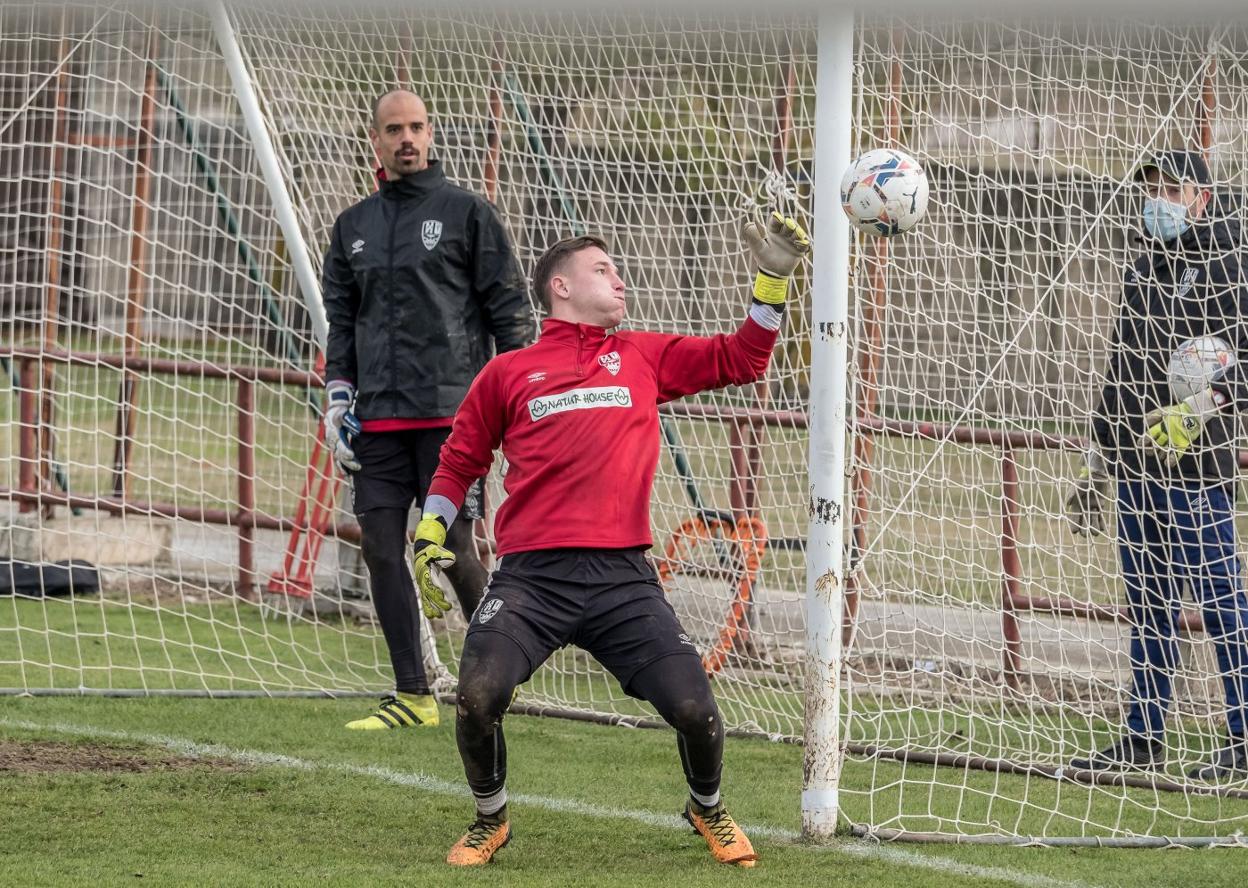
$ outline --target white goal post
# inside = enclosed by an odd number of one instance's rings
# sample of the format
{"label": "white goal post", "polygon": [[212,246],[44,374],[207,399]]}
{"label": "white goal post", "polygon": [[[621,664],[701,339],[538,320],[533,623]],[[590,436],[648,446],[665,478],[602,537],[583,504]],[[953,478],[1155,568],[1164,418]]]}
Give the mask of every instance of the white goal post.
{"label": "white goal post", "polygon": [[847,347],[849,331],[849,224],[840,207],[839,176],[852,160],[850,151],[853,98],[853,13],[843,9],[824,13],[818,21],[814,214],[817,237],[812,279],[809,397],[809,431],[810,525],[806,549],[806,640],[802,835],[823,841],[832,838],[838,825],[841,745],[842,620],[845,588],[846,444],[848,439],[847,392]]}
{"label": "white goal post", "polygon": [[[316,289],[333,218],[375,188],[367,115],[374,97],[399,84],[420,92],[432,110],[436,155],[453,179],[498,205],[526,269],[555,238],[586,229],[607,238],[631,290],[633,326],[704,335],[733,330],[744,314],[751,270],[736,234],[743,220],[780,200],[813,225],[814,261],[799,270],[783,333],[764,382],[666,405],[654,506],[655,562],[667,594],[701,651],[731,734],[805,744],[804,833],[968,842],[1149,845],[1234,843],[1248,821],[1248,786],[1189,778],[1227,731],[1219,667],[1189,599],[1163,767],[1153,774],[1071,775],[1068,762],[1123,732],[1130,695],[1130,625],[1113,541],[1074,539],[1061,516],[1100,384],[1141,205],[1131,172],[1155,150],[1181,146],[1204,152],[1214,174],[1218,213],[1240,221],[1248,148],[1248,23],[864,14],[658,12],[294,6],[270,1],[186,9],[13,2],[0,6],[0,331],[0,559],[6,570],[79,558],[99,571],[65,595],[52,580],[0,597],[0,691],[31,694],[376,695],[392,678],[358,554],[359,532],[318,437],[323,318]],[[835,187],[851,155],[892,144],[920,160],[932,185],[928,215],[910,234],[884,242],[849,234]],[[583,654],[566,649],[523,688],[519,710],[649,727],[658,721]],[[430,660],[451,693],[463,617],[428,632]],[[496,476],[486,490],[491,514],[504,493]],[[487,559],[493,537],[488,519],[478,530]]]}

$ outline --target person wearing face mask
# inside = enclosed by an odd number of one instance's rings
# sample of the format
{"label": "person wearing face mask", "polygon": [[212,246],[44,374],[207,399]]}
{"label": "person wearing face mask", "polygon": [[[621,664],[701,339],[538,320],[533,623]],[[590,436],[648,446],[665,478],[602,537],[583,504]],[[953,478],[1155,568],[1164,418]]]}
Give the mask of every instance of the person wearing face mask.
{"label": "person wearing face mask", "polygon": [[[1126,733],[1101,750],[1070,762],[1077,770],[1162,769],[1165,765],[1165,724],[1179,658],[1177,623],[1184,589],[1200,606],[1206,632],[1213,643],[1226,702],[1226,736],[1210,758],[1187,771],[1192,780],[1223,781],[1248,777],[1245,708],[1248,704],[1248,599],[1235,543],[1234,510],[1237,472],[1236,431],[1239,412],[1248,407],[1248,388],[1243,377],[1248,299],[1238,226],[1214,212],[1211,175],[1198,152],[1165,151],[1140,167],[1134,177],[1143,187],[1141,255],[1128,269],[1101,396],[1092,418],[1094,441],[1066,507],[1075,535],[1104,534],[1103,502],[1113,493],[1117,509],[1117,540],[1131,626],[1130,647],[1131,679]],[[1239,360],[1206,389],[1180,401],[1171,393],[1167,374],[1171,356],[1182,341],[1201,336],[1219,336],[1235,350]]]}

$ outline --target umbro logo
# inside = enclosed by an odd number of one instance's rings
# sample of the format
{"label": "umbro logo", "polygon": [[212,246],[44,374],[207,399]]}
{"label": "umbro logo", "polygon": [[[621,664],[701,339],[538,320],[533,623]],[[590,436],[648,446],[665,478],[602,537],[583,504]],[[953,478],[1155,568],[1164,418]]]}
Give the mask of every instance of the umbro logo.
{"label": "umbro logo", "polygon": [[613,351],[607,354],[599,356],[598,363],[606,369],[612,376],[617,375],[621,368],[621,360],[618,352]]}
{"label": "umbro logo", "polygon": [[529,374],[527,377],[528,382],[533,383],[540,382],[546,378],[546,371],[537,371]]}
{"label": "umbro logo", "polygon": [[353,255],[361,253],[365,245],[365,241],[361,239],[357,239],[351,245],[351,255]]}

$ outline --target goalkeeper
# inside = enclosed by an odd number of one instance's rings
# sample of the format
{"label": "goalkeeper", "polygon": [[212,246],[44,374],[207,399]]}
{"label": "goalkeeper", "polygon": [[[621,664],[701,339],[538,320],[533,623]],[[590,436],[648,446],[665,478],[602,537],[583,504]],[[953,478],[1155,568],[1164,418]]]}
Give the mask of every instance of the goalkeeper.
{"label": "goalkeeper", "polygon": [[[495,347],[500,353],[523,346],[532,340],[533,321],[524,279],[499,215],[486,200],[448,182],[438,161],[429,159],[433,131],[423,100],[404,89],[383,94],[374,104],[370,138],[382,165],[379,191],[344,211],[336,220],[323,271],[324,302],[329,325],[325,375],[328,401],[323,428],[337,464],[349,476],[374,607],[389,650],[397,689],[372,714],[347,724],[350,729],[380,730],[438,723],[438,710],[423,667],[416,596],[406,558],[408,513],[413,503],[424,499],[456,408]],[[448,574],[466,615],[473,613],[488,575],[476,554],[470,520],[481,517],[479,479],[465,501],[463,518],[447,540],[458,561]]]}
{"label": "goalkeeper", "polygon": [[[1102,500],[1108,496],[1111,475],[1116,482],[1117,540],[1131,623],[1130,656],[1132,675],[1126,733],[1104,749],[1070,763],[1079,770],[1160,769],[1165,765],[1165,724],[1179,652],[1176,624],[1185,585],[1201,607],[1205,629],[1214,646],[1226,700],[1226,738],[1209,760],[1188,770],[1189,778],[1217,782],[1248,776],[1245,707],[1248,702],[1248,601],[1235,544],[1234,511],[1236,472],[1235,426],[1238,414],[1248,407],[1248,389],[1242,377],[1248,298],[1237,228],[1210,212],[1211,178],[1203,158],[1196,152],[1171,151],[1160,154],[1135,173],[1145,190],[1143,221],[1145,253],[1127,271],[1122,302],[1099,406],[1093,417],[1095,444],[1067,505],[1075,534],[1103,534]],[[1239,355],[1238,364],[1208,388],[1176,403],[1167,378],[1171,354],[1186,339],[1205,335],[1224,338]]]}
{"label": "goalkeeper", "polygon": [[764,232],[751,222],[744,234],[758,269],[749,316],[735,333],[707,338],[614,330],[626,314],[625,286],[601,239],[583,236],[561,241],[544,254],[535,265],[533,287],[549,311],[536,345],[493,359],[478,376],[458,412],[418,528],[413,561],[423,606],[431,618],[449,607],[430,577],[430,564],[449,565],[454,556],[442,546],[469,483],[487,471],[499,444],[509,465],[504,482],[509,495],[497,511],[495,528],[500,560],[468,629],[460,664],[456,741],[476,803],[476,819],[447,855],[450,865],[484,865],[511,837],[505,786],[507,763],[501,722],[513,691],[561,647],[573,643],[592,654],[632,696],[648,701],[677,732],[678,750],[690,794],[683,813],[720,862],[752,867],[757,855],[726,809],[720,791],[724,728],[701,659],[664,595],[646,552],[652,543],[649,523],[650,495],[659,455],[659,404],[693,393],[757,380],[765,372],[778,334],[790,277],[810,245],[798,223],[776,213]]}

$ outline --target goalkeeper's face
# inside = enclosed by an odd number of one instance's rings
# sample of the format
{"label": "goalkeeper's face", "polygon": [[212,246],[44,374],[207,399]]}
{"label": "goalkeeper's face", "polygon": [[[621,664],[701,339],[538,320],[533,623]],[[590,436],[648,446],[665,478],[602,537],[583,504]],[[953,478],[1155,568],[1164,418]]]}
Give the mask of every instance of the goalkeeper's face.
{"label": "goalkeeper's face", "polygon": [[616,266],[609,255],[598,247],[590,247],[569,255],[551,283],[552,315],[568,321],[613,329],[622,322],[626,309],[625,285]]}
{"label": "goalkeeper's face", "polygon": [[432,130],[425,105],[420,98],[409,92],[397,91],[384,96],[377,107],[374,125],[369,134],[373,147],[389,178],[395,179],[426,169],[432,137]]}

